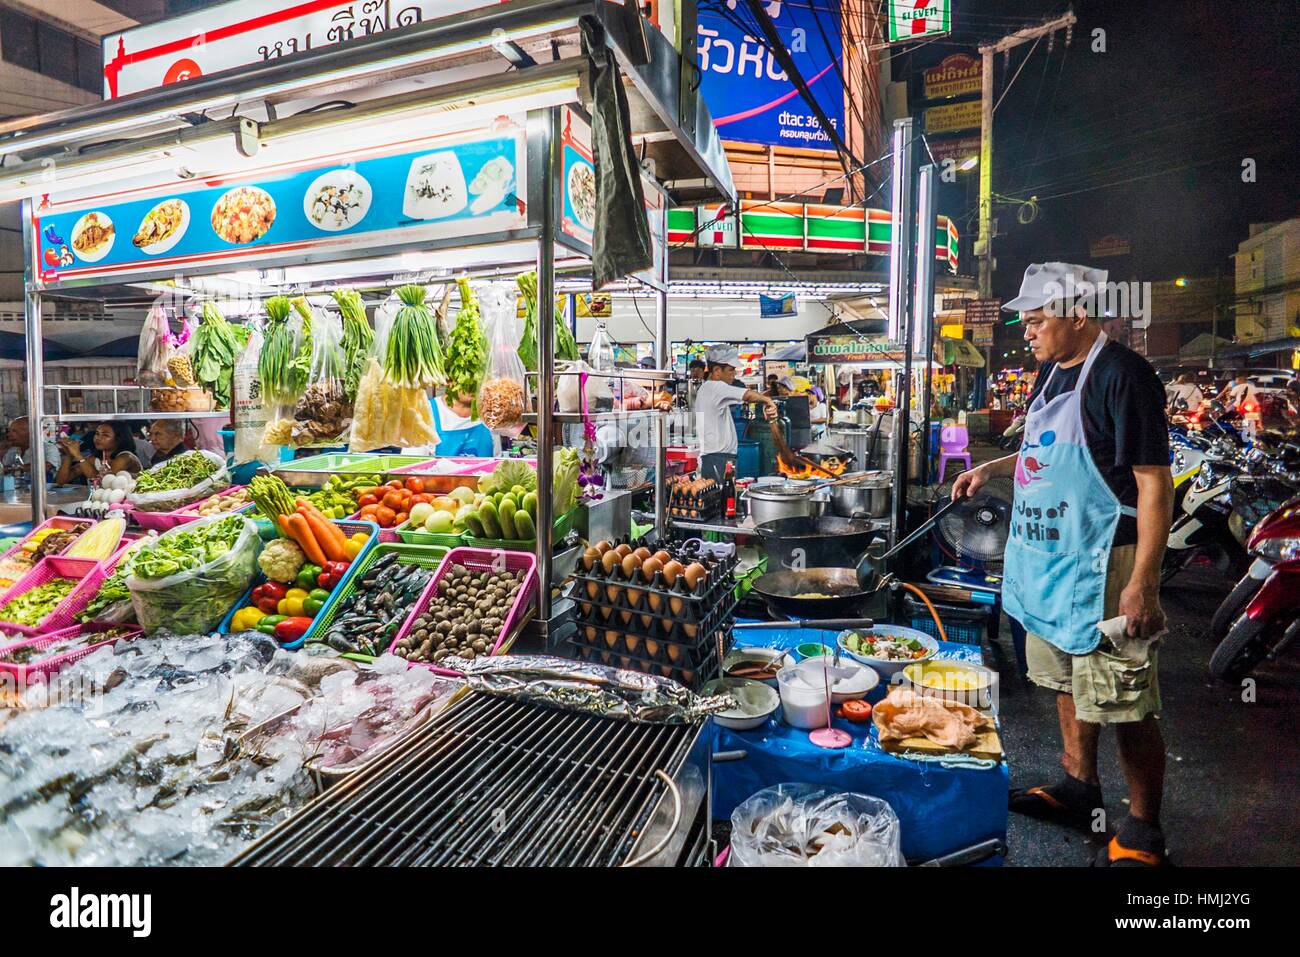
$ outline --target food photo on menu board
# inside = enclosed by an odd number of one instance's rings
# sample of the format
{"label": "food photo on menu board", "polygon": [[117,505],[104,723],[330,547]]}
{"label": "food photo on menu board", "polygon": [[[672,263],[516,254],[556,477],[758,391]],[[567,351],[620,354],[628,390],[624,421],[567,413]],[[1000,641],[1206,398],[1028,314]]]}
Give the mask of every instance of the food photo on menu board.
{"label": "food photo on menu board", "polygon": [[[62,212],[57,205],[41,212],[37,223],[43,279],[150,268],[174,262],[191,264],[213,254],[227,257],[232,246],[272,255],[288,243],[299,249],[304,242],[326,243],[350,233],[368,233],[445,223],[448,234],[479,232],[491,224],[513,226],[522,213],[516,185],[523,156],[522,138],[511,132],[429,151],[363,160],[349,165],[311,169],[255,182],[224,182],[129,202]],[[482,226],[460,225],[463,220],[490,220]]]}

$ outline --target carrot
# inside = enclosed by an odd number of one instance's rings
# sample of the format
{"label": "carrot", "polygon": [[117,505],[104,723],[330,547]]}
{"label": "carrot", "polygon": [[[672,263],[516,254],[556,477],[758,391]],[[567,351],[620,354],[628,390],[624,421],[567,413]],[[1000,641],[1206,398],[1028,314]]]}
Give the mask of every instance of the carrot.
{"label": "carrot", "polygon": [[[339,552],[344,552],[347,539],[342,530],[331,520],[327,517],[312,503],[304,499],[298,499],[297,504],[300,511],[304,510],[310,515],[314,516],[326,531],[327,537],[335,542]],[[325,542],[321,541],[322,547],[325,548]]]}
{"label": "carrot", "polygon": [[294,533],[286,520],[289,516],[286,514],[282,514],[277,517],[277,523],[283,536],[291,540],[295,540]]}
{"label": "carrot", "polygon": [[298,512],[305,520],[317,543],[326,556],[332,561],[347,561],[347,556],[345,551],[331,533],[331,529],[326,527],[327,523],[320,513],[300,506]]}
{"label": "carrot", "polygon": [[287,516],[285,520],[294,533],[294,537],[312,563],[322,567],[328,560],[314,537],[305,517],[297,513]]}

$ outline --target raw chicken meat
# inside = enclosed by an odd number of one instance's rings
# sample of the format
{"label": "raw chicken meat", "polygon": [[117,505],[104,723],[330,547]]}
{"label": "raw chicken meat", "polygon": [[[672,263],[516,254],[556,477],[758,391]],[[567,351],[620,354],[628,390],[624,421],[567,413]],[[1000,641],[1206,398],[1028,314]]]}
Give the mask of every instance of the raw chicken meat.
{"label": "raw chicken meat", "polygon": [[978,732],[994,728],[991,718],[969,706],[933,695],[920,694],[910,688],[896,687],[874,708],[873,717],[881,742],[922,736],[939,745],[959,750],[976,743]]}

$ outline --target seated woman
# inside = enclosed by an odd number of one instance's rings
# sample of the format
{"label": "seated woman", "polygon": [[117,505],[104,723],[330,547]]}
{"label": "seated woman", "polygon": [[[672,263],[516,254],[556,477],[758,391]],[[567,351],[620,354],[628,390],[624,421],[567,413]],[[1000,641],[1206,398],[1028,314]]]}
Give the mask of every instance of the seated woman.
{"label": "seated woman", "polygon": [[[135,443],[128,426],[123,422],[99,422],[92,434],[80,439],[69,435],[58,441],[62,457],[54,483],[60,485],[90,484],[109,472],[125,471],[135,476],[142,470],[142,465],[135,453]],[[83,442],[93,446],[88,456],[83,450]]]}

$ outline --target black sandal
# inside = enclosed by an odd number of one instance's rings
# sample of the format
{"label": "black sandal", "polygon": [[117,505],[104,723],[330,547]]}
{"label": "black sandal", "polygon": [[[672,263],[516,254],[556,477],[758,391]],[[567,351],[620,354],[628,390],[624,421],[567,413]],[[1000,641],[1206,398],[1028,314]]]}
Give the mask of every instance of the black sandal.
{"label": "black sandal", "polygon": [[1009,795],[1008,808],[1012,812],[1078,830],[1091,835],[1095,808],[1101,806],[1100,788],[1096,788],[1096,802],[1091,806],[1066,800],[1050,792],[1058,786],[1036,786],[1031,788],[1012,789]]}

